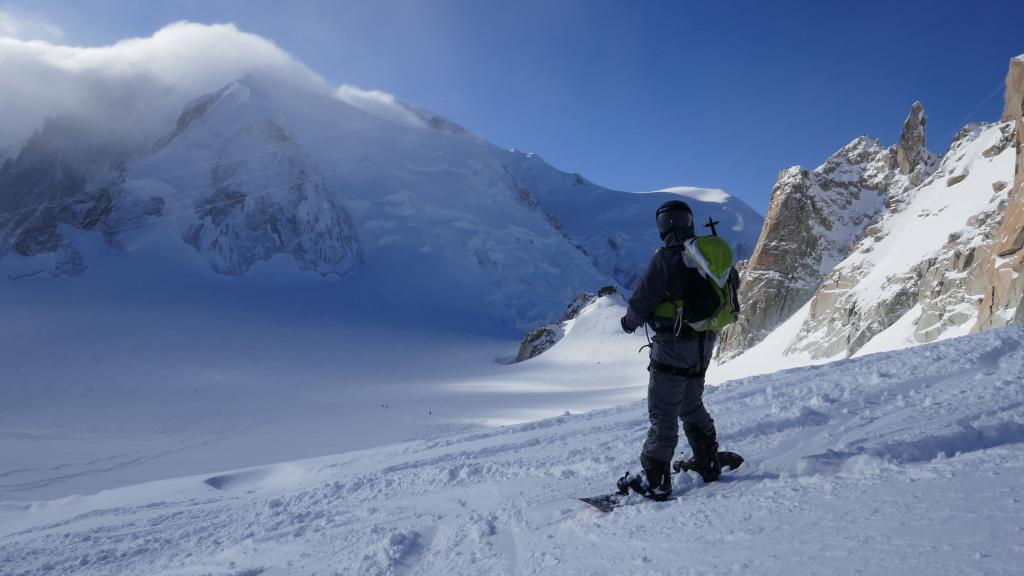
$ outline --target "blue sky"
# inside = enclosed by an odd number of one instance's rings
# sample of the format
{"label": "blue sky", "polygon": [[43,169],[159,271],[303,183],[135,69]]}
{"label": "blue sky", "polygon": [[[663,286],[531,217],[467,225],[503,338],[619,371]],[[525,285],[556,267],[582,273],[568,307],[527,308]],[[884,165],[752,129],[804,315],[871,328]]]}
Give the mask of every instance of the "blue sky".
{"label": "blue sky", "polygon": [[410,103],[442,113],[498,145],[536,152],[553,164],[613,188],[640,191],[679,185],[722,187],[764,212],[777,171],[794,164],[812,167],[857,135],[867,133],[893,144],[912,101],[920,98],[929,113],[929,147],[941,153],[964,120],[996,120],[1002,106],[1002,82],[1009,58],[1024,51],[1024,38],[1018,32],[1024,17],[1024,2],[980,0],[968,2],[677,2],[413,0],[252,2],[237,0],[123,1],[72,1],[0,1],[0,9],[53,24],[63,32],[62,44],[105,45],[129,36],[147,36],[172,21],[229,22],[271,40],[332,82],[389,91]]}

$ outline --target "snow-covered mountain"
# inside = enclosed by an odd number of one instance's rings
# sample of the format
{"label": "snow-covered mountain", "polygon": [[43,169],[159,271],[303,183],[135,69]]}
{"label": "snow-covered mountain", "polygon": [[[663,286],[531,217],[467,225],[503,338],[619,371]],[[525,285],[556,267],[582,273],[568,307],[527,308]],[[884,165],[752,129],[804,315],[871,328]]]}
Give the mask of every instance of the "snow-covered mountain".
{"label": "snow-covered mountain", "polygon": [[[181,238],[207,260],[213,271],[238,276],[277,253],[290,253],[299,269],[325,274],[344,275],[358,265],[363,251],[344,196],[328,189],[315,161],[298,144],[296,137],[278,124],[287,119],[278,117],[253,78],[229,85],[186,106],[174,131],[155,144],[155,153],[131,163],[128,171],[133,180],[147,182],[143,193],[166,202],[169,195],[159,195],[152,190],[153,182],[183,191],[180,211],[193,213]],[[193,172],[180,170],[180,166],[209,165],[209,171]],[[129,193],[140,193],[139,185],[128,186]]]}
{"label": "snow-covered mountain", "polygon": [[[381,445],[481,422],[518,422],[634,400],[642,394],[643,362],[636,337],[625,341],[616,385],[593,389],[588,384],[610,368],[581,357],[572,386],[550,382],[542,361],[507,367],[523,332],[557,318],[574,295],[635,277],[657,245],[654,208],[678,192],[637,194],[611,191],[549,166],[537,157],[495,147],[443,118],[411,107],[395,117],[372,113],[324,93],[249,75],[190,101],[162,136],[150,142],[124,142],[70,116],[52,120],[0,166],[0,419],[0,499],[52,498],[224,467],[249,466]],[[720,191],[687,190],[699,217],[715,216],[735,244],[752,243],[760,227],[760,216]],[[487,396],[479,377],[498,374],[487,383],[508,392]],[[55,466],[70,451],[79,456]]]}
{"label": "snow-covered mountain", "polygon": [[[706,391],[724,446],[747,456],[746,464],[710,487],[685,474],[674,479],[677,500],[663,504],[639,500],[606,516],[573,498],[609,492],[619,474],[634,468],[648,421],[644,402],[504,427],[449,431],[375,449],[243,469],[225,469],[44,502],[0,502],[0,571],[4,574],[350,574],[387,575],[720,573],[724,570],[767,575],[893,573],[930,574],[1016,574],[1023,559],[1019,544],[1024,514],[1024,426],[1019,369],[1024,362],[1024,328],[1012,327],[916,348],[746,379]],[[583,310],[562,341],[541,357],[504,369],[524,375],[533,368],[546,375],[547,385],[575,391],[621,385],[622,374],[643,372],[627,336],[616,330],[622,299],[604,298]],[[493,374],[497,381],[475,379],[478,389],[500,397],[513,376]],[[605,358],[607,366],[594,368],[592,358]]]}
{"label": "snow-covered mountain", "polygon": [[[905,124],[899,143],[885,150],[868,137],[855,140],[811,174],[794,168],[784,172],[775,188],[764,231],[744,274],[741,321],[726,331],[710,375],[717,380],[913,345],[1016,322],[1022,290],[1019,275],[1022,230],[1020,189],[1023,167],[1018,159],[1022,135],[1011,117],[1020,111],[1005,112],[999,122],[967,125],[957,134],[948,151],[939,159],[924,148],[926,115],[916,102]],[[1013,107],[1024,87],[1020,58],[1013,59],[1007,79],[1007,107]],[[849,201],[851,188],[819,185],[845,173],[850,174],[854,201]]]}
{"label": "snow-covered mountain", "polygon": [[764,228],[752,257],[745,267],[740,293],[742,315],[738,323],[726,329],[716,350],[718,361],[724,362],[756,344],[809,299],[829,271],[849,254],[853,246],[890,205],[934,170],[936,158],[925,146],[925,110],[919,102],[915,102],[905,123],[899,143],[888,148],[872,137],[860,135],[811,172],[796,165],[781,172],[774,186]]}
{"label": "snow-covered mountain", "polygon": [[[535,155],[499,149],[444,118],[400,104],[405,114],[397,118],[360,109],[328,94],[248,76],[187,104],[174,127],[144,152],[135,147],[74,145],[104,156],[64,165],[61,146],[79,139],[101,140],[103,135],[71,121],[48,123],[0,172],[0,256],[15,260],[7,276],[80,274],[99,258],[117,258],[117,250],[145,250],[158,237],[175,239],[178,249],[190,250],[216,273],[241,276],[272,260],[288,259],[296,269],[329,277],[362,277],[363,282],[375,281],[387,299],[420,302],[425,308],[462,306],[469,314],[496,319],[523,330],[554,318],[575,293],[614,283],[627,287],[642,270],[658,241],[652,218],[657,205],[678,194],[686,195],[700,218],[715,216],[741,256],[749,253],[761,223],[759,214],[726,193],[699,189],[638,194],[613,191],[555,169]],[[174,243],[162,242],[158,258],[176,262],[184,256],[167,257]],[[93,237],[103,237],[108,248],[93,247]]]}
{"label": "snow-covered mountain", "polygon": [[675,187],[642,194],[625,194],[596,185],[577,174],[568,174],[555,170],[536,155],[511,152],[502,160],[518,187],[533,196],[543,209],[554,217],[557,226],[593,258],[602,271],[622,287],[630,288],[647,266],[651,253],[661,244],[653,227],[655,209],[666,201],[680,197],[693,208],[698,228],[710,218],[720,222],[719,230],[722,236],[730,240],[737,259],[749,258],[763,221],[762,216],[740,200],[719,189]]}

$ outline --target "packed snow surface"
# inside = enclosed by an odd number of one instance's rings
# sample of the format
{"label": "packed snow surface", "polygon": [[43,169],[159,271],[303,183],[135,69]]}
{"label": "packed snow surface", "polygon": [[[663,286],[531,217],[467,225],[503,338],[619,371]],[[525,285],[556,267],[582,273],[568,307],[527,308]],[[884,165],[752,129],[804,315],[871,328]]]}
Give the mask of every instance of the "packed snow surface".
{"label": "packed snow surface", "polygon": [[[1024,390],[1020,385],[1024,354],[1024,328],[1014,327],[925,346],[744,379],[707,390],[706,401],[717,423],[723,447],[745,455],[747,463],[709,487],[689,475],[676,478],[677,500],[667,503],[638,502],[604,515],[573,498],[609,492],[616,477],[635,466],[647,426],[644,402],[510,426],[465,429],[375,449],[258,467],[183,477],[55,500],[0,503],[0,573],[7,575],[64,574],[268,574],[719,574],[1018,574],[1024,555]],[[622,301],[605,299],[591,306],[550,352],[525,363],[573,388],[564,375],[583,365],[606,360],[605,353],[637,343],[613,332]],[[612,355],[609,368],[588,372],[591,388],[614,388],[622,374],[643,369],[629,352]],[[476,380],[481,391],[494,381],[482,374]]]}

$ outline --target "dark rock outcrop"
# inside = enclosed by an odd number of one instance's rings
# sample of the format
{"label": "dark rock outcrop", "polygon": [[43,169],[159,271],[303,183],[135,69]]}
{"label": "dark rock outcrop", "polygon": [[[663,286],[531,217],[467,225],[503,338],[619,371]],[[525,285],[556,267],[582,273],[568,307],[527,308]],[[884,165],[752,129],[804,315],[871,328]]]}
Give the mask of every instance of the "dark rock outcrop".
{"label": "dark rock outcrop", "polygon": [[619,294],[618,289],[614,286],[605,286],[598,290],[597,294],[586,292],[581,292],[569,303],[558,322],[544,325],[533,330],[522,340],[515,362],[520,362],[538,356],[552,347],[564,336],[564,323],[578,317],[581,311],[601,298]]}
{"label": "dark rock outcrop", "polygon": [[904,123],[899,142],[896,147],[896,159],[901,174],[910,175],[921,165],[928,160],[929,152],[925,147],[926,141],[926,134],[925,127],[927,120],[923,105],[919,101],[915,101],[909,114]]}

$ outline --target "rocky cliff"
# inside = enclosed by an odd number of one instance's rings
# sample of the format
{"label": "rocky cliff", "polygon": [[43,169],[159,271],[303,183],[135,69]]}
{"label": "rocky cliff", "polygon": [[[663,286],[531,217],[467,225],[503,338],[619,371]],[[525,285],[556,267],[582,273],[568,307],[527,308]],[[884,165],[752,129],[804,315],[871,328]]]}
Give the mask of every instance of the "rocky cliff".
{"label": "rocky cliff", "polygon": [[[1000,327],[1012,323],[1024,322],[1024,307],[1020,306],[1024,289],[1024,121],[1024,56],[1011,60],[1008,74],[1004,109],[1002,120],[1014,121],[1016,136],[1016,153],[1015,172],[1005,211],[995,235],[995,241],[984,267],[986,285],[974,331]],[[1006,182],[999,182],[999,186],[1006,186]]]}
{"label": "rocky cliff", "polygon": [[[816,359],[850,356],[902,319],[911,344],[933,341],[945,335],[965,333],[976,316],[977,306],[988,285],[982,269],[990,258],[995,231],[1005,206],[1005,191],[996,190],[991,170],[978,169],[971,175],[974,159],[986,160],[999,174],[1011,152],[1004,144],[1012,133],[1010,124],[973,126],[960,132],[936,173],[908,195],[907,200],[870,229],[868,237],[858,244],[852,254],[828,274],[816,292],[798,333],[785,353],[803,354]],[[937,242],[918,242],[927,235],[922,228],[931,227],[947,232],[944,237],[936,235]],[[1003,150],[986,159],[983,152],[994,148]],[[901,251],[910,258],[903,258],[891,253]]]}
{"label": "rocky cliff", "polygon": [[1024,114],[1024,54],[1011,59],[1005,83],[1006,85],[1004,95],[1004,108],[1001,116],[1000,121],[1012,121]]}
{"label": "rocky cliff", "polygon": [[162,202],[149,198],[129,197],[124,192],[124,168],[126,159],[136,150],[131,143],[110,139],[96,126],[73,117],[57,117],[48,120],[24,145],[19,152],[6,158],[0,166],[0,259],[12,252],[25,257],[36,257],[48,260],[48,271],[54,275],[72,275],[85,271],[86,265],[75,243],[77,237],[102,237],[112,243],[116,241],[116,231],[139,222],[141,218],[158,215],[162,209]]}
{"label": "rocky cliff", "polygon": [[[888,167],[885,209],[878,212],[842,260],[820,277],[807,302],[771,302],[781,291],[789,298],[807,294],[806,284],[791,276],[808,270],[811,256],[802,246],[819,247],[825,232],[812,230],[810,238],[794,217],[785,228],[773,224],[777,216],[770,213],[757,250],[745,275],[749,282],[743,295],[749,302],[741,324],[732,328],[719,355],[718,380],[766,370],[761,366],[794,366],[918,344],[1024,321],[1019,303],[1024,292],[1024,189],[1021,109],[1024,92],[1024,58],[1010,61],[1003,118],[997,123],[968,124],[958,132],[946,153],[938,161],[924,149],[926,116],[918,103],[914,104]],[[786,238],[782,230],[800,240],[775,250],[770,269],[761,255]],[[747,350],[754,342],[763,342],[755,351]],[[768,282],[756,281],[762,275],[770,276]],[[774,305],[773,314],[761,312]],[[769,281],[777,288],[765,290]]]}
{"label": "rocky cliff", "polygon": [[863,237],[867,228],[915,182],[919,182],[934,170],[936,157],[925,148],[927,119],[923,106],[915,101],[905,122],[899,144],[886,148],[875,138],[861,136],[845,146],[812,172],[796,166],[781,172],[773,190],[763,229],[752,256],[746,265],[740,292],[741,314],[738,322],[724,331],[716,352],[716,360],[724,362],[756,344],[810,299],[826,274],[849,254],[854,244]]}

